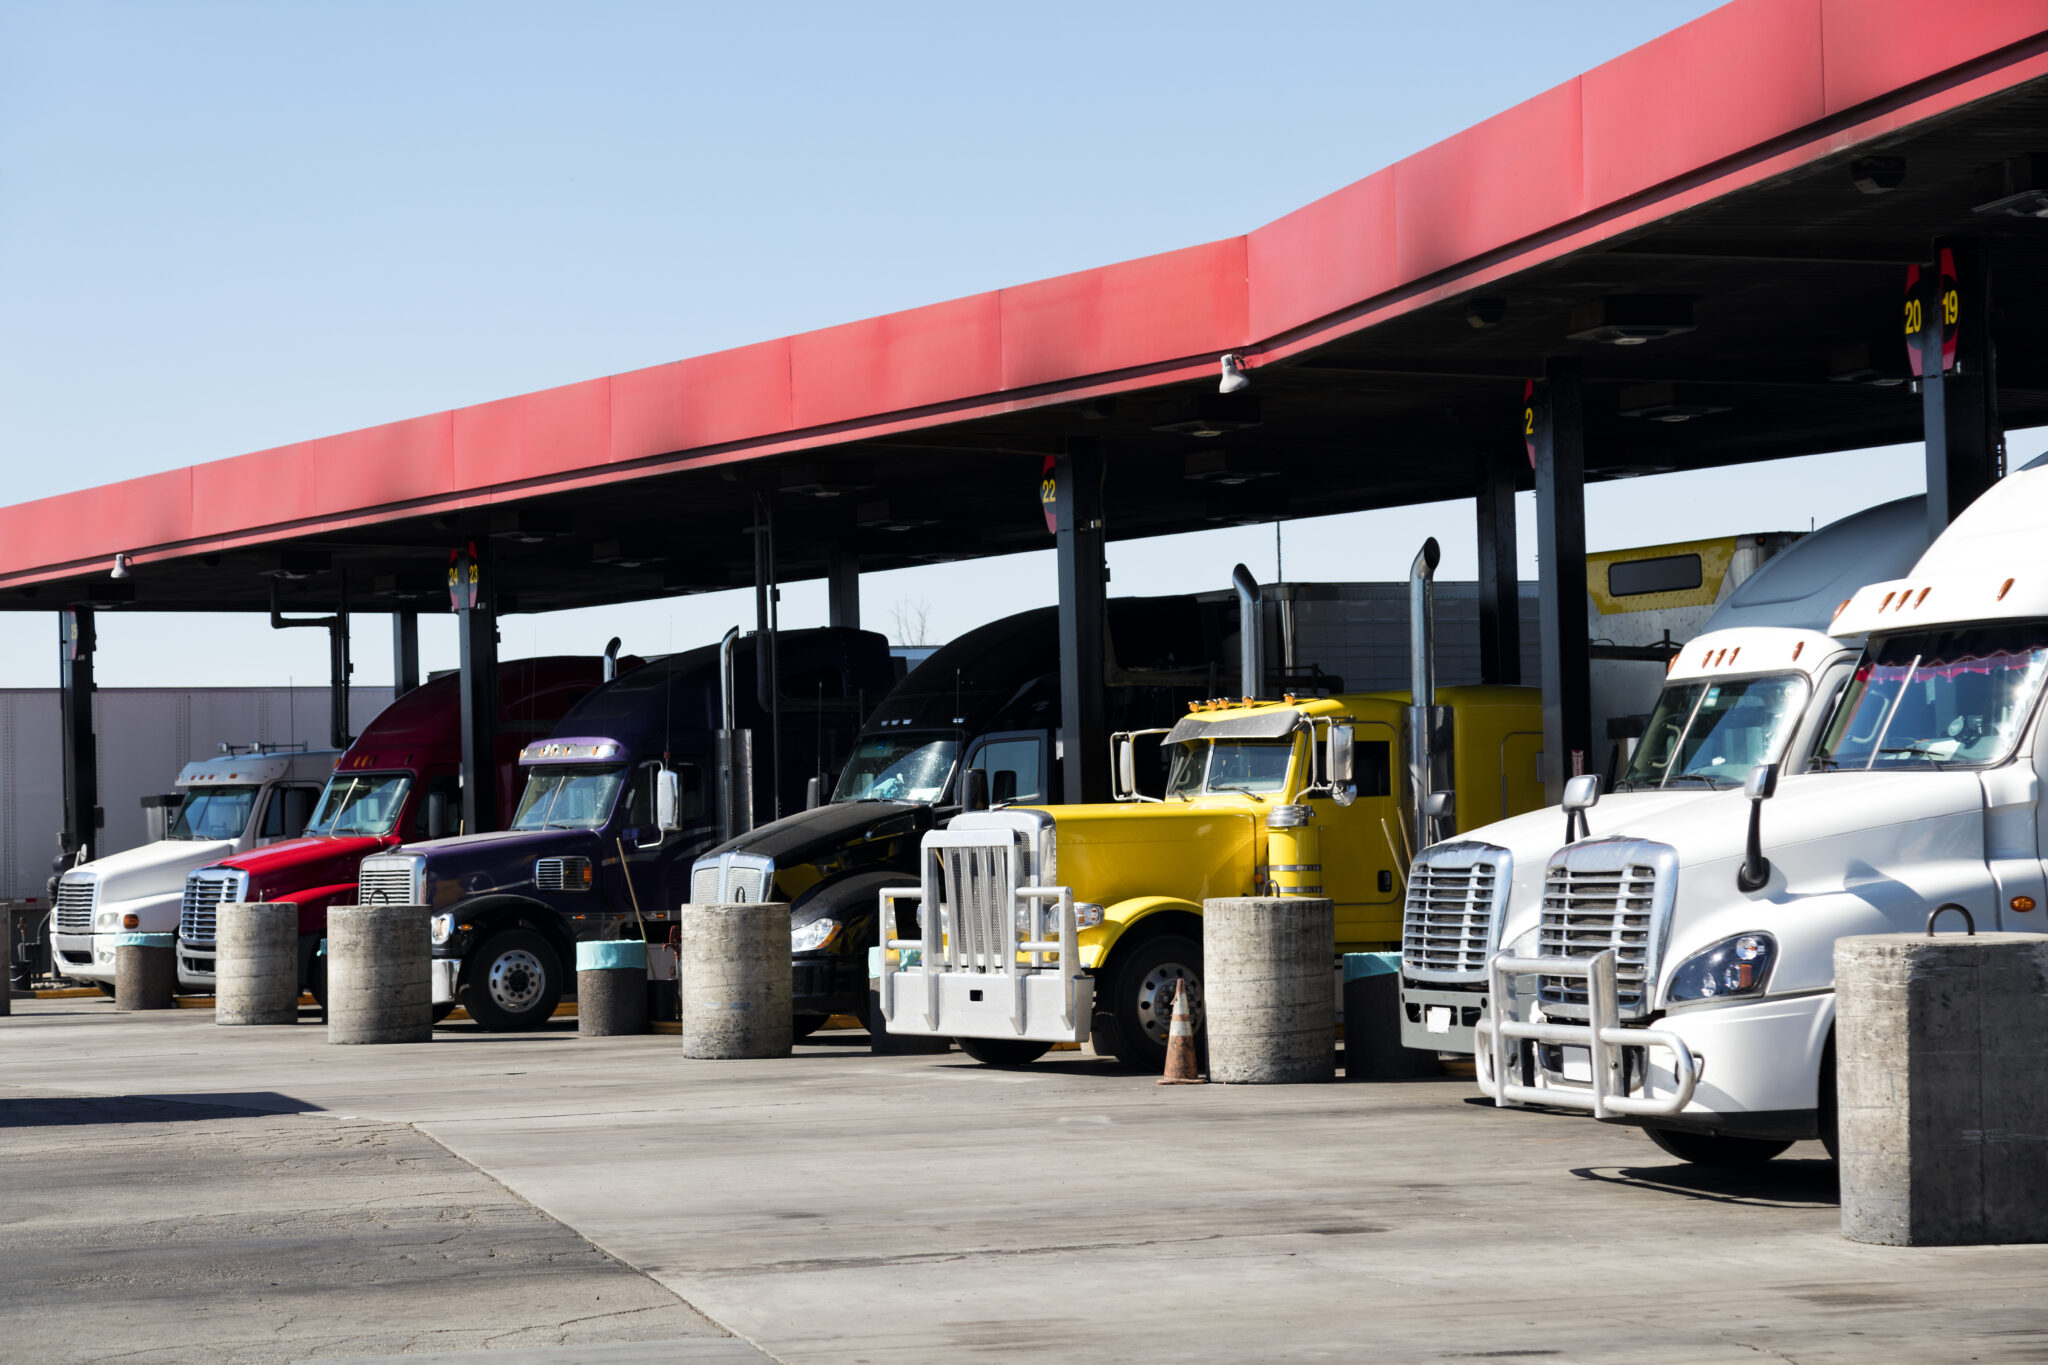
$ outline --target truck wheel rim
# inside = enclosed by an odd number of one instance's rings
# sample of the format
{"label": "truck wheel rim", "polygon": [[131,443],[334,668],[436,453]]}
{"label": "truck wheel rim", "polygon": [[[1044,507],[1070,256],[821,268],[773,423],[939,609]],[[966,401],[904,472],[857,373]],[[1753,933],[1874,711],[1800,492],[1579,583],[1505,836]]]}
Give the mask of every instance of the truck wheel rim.
{"label": "truck wheel rim", "polygon": [[541,995],[545,982],[545,973],[537,957],[527,950],[519,949],[502,953],[492,962],[488,979],[489,991],[493,1003],[507,1012],[518,1013],[531,1008]]}
{"label": "truck wheel rim", "polygon": [[1168,1037],[1176,982],[1184,978],[1189,984],[1190,1025],[1199,1030],[1203,1020],[1203,997],[1199,975],[1184,963],[1163,963],[1154,968],[1138,983],[1137,1015],[1148,1038],[1163,1047]]}

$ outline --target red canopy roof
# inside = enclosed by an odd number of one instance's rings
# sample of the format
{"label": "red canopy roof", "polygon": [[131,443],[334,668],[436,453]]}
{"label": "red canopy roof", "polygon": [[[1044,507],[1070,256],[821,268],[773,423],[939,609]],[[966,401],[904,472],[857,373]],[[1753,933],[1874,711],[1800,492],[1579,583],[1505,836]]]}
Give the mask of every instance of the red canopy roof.
{"label": "red canopy roof", "polygon": [[1739,0],[1247,235],[682,361],[0,508],[0,585],[25,585],[129,552],[139,563],[729,461],[1189,378],[1236,350],[1254,367],[1676,211],[2048,73],[2048,0]]}

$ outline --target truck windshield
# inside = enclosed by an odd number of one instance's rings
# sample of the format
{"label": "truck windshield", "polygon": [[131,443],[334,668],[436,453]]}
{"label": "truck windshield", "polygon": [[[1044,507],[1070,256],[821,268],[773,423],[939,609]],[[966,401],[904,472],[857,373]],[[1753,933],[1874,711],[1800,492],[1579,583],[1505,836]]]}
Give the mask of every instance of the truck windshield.
{"label": "truck windshield", "polygon": [[351,836],[385,836],[394,830],[412,781],[408,774],[368,774],[336,775],[329,780],[305,833],[309,835]]}
{"label": "truck windshield", "polygon": [[1292,739],[1269,741],[1187,741],[1176,746],[1166,790],[1167,798],[1187,799],[1200,794],[1239,792],[1258,794],[1277,792],[1285,787],[1294,748]]}
{"label": "truck windshield", "polygon": [[884,800],[931,804],[941,800],[952,774],[960,748],[958,738],[909,733],[861,738],[840,776],[833,798],[834,803],[870,800]]}
{"label": "truck windshield", "polygon": [[1880,638],[1871,644],[1837,706],[1814,762],[1818,769],[1927,768],[1988,765],[2002,760],[2013,748],[2038,697],[2048,662],[2048,645],[2038,622],[1950,629]]}
{"label": "truck windshield", "polygon": [[198,841],[231,840],[239,838],[246,828],[260,790],[259,786],[221,786],[190,790],[168,835],[169,839]]}
{"label": "truck windshield", "polygon": [[1802,674],[1784,674],[1726,680],[1695,680],[1668,684],[1663,690],[1617,789],[1656,788],[1697,783],[1707,786],[1740,785],[1752,767],[1776,758],[1805,706],[1809,688]]}
{"label": "truck windshield", "polygon": [[596,828],[606,823],[625,777],[624,767],[586,768],[563,766],[530,770],[526,788],[510,828],[517,830],[537,830],[555,828]]}

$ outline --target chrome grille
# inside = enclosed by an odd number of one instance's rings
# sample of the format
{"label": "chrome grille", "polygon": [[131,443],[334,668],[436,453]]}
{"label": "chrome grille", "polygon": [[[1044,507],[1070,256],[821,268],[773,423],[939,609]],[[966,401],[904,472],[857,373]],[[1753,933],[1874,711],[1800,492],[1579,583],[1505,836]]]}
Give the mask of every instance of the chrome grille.
{"label": "chrome grille", "polygon": [[1019,884],[1017,840],[1006,831],[990,830],[990,842],[980,846],[942,846],[936,850],[942,898],[942,921],[948,934],[951,959],[956,965],[988,971],[1007,971],[1016,938],[1010,918],[1012,888]]}
{"label": "chrome grille", "polygon": [[1404,905],[1402,971],[1417,979],[1450,983],[1476,983],[1485,981],[1487,962],[1498,941],[1512,877],[1512,855],[1505,848],[1478,842],[1451,842],[1425,850],[1410,868]]}
{"label": "chrome grille", "polygon": [[591,889],[590,860],[582,856],[539,858],[535,864],[535,886],[538,891],[566,892],[582,892]]}
{"label": "chrome grille", "polygon": [[[1624,839],[1585,841],[1558,851],[1547,868],[1539,931],[1538,955],[1585,959],[1612,948],[1615,955],[1617,1002],[1622,1018],[1639,1018],[1648,1012],[1660,956],[1664,925],[1675,894],[1677,856],[1670,846]],[[1548,1011],[1567,1016],[1583,1016],[1587,1007],[1586,980],[1581,977],[1539,975],[1539,998]]]}
{"label": "chrome grille", "polygon": [[178,937],[188,943],[211,944],[216,938],[216,911],[220,903],[241,901],[247,882],[247,872],[219,869],[199,869],[188,875],[183,891]]}
{"label": "chrome grille", "polygon": [[707,904],[738,902],[759,902],[773,897],[773,859],[744,853],[726,853],[704,858],[692,866],[690,899],[692,903]]}
{"label": "chrome grille", "polygon": [[357,903],[361,905],[389,904],[394,905],[421,905],[418,888],[419,859],[409,858],[369,858],[364,860],[359,871]]}
{"label": "chrome grille", "polygon": [[67,878],[60,882],[55,900],[55,927],[58,932],[74,934],[91,933],[98,899],[99,883],[95,878],[82,877],[76,880]]}

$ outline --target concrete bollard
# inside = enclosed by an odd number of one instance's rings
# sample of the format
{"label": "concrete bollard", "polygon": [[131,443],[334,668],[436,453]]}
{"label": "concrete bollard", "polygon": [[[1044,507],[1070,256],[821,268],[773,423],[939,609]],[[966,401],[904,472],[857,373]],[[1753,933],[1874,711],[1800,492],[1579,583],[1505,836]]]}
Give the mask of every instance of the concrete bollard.
{"label": "concrete bollard", "polygon": [[216,910],[216,1023],[220,1025],[287,1025],[297,1023],[299,995],[298,966],[298,906],[290,903],[221,903]]}
{"label": "concrete bollard", "polygon": [[792,1053],[792,979],[789,906],[785,903],[686,904],[681,910],[681,970],[684,1054],[689,1058],[724,1059],[783,1057]]}
{"label": "concrete bollard", "polygon": [[1334,948],[1334,903],[1326,898],[1214,898],[1203,903],[1204,970],[1203,991],[1210,1080],[1227,1083],[1303,1083],[1334,1080],[1335,1004],[1331,972]]}
{"label": "concrete bollard", "polygon": [[116,936],[116,1009],[124,1011],[173,1009],[176,984],[175,934],[129,932]]}
{"label": "concrete bollard", "polygon": [[375,1044],[424,1042],[432,1040],[431,950],[428,906],[336,906],[329,910],[326,944],[327,962],[328,1043],[333,1044]]}
{"label": "concrete bollard", "polygon": [[1993,933],[1849,937],[1836,942],[1836,1083],[1842,1232],[1851,1240],[1889,1245],[1969,1245],[2048,1242],[2048,972],[2048,935]]}
{"label": "concrete bollard", "polygon": [[1400,954],[1396,952],[1346,954],[1343,959],[1343,994],[1345,1073],[1347,1079],[1404,1079],[1439,1075],[1442,1067],[1435,1052],[1405,1047],[1400,1040]]}
{"label": "concrete bollard", "polygon": [[[878,946],[868,949],[868,1027],[872,1055],[924,1055],[945,1053],[951,1050],[952,1044],[950,1038],[927,1035],[890,1034],[882,1012],[880,1000],[880,978],[885,966],[883,949]],[[914,954],[920,950],[910,949],[903,952]]]}
{"label": "concrete bollard", "polygon": [[581,1037],[600,1037],[647,1033],[649,1024],[648,945],[641,940],[581,941],[576,946],[578,1032]]}

